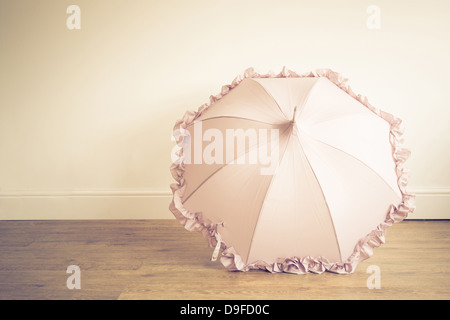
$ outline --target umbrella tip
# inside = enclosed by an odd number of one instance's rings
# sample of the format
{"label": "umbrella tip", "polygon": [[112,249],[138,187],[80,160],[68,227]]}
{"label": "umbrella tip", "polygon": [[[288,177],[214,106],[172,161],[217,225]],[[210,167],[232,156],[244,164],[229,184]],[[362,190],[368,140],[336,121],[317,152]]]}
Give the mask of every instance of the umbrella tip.
{"label": "umbrella tip", "polygon": [[297,106],[295,106],[292,120],[291,121],[292,124],[295,124],[296,123],[295,119],[297,110]]}

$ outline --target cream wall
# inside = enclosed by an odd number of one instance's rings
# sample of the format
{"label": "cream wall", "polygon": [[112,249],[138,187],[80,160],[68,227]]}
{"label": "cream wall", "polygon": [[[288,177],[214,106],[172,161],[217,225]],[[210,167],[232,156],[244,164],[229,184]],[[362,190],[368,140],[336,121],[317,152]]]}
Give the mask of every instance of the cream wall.
{"label": "cream wall", "polygon": [[[263,72],[280,70],[284,65],[300,73],[324,67],[343,73],[349,79],[354,90],[367,96],[372,104],[404,119],[406,144],[413,152],[407,164],[411,171],[410,190],[417,193],[417,210],[413,218],[450,218],[450,172],[447,167],[450,162],[450,87],[448,78],[450,74],[450,1],[382,1],[378,0],[320,1],[238,1],[232,0],[126,1],[0,0],[0,219],[171,218],[168,206],[171,199],[169,185],[173,181],[169,171],[172,142],[170,138],[173,124],[188,109],[196,109],[246,68],[252,66]],[[73,3],[81,8],[81,30],[68,30],[66,9]],[[371,4],[380,7],[380,30],[370,30],[365,23],[372,14],[366,11]]]}

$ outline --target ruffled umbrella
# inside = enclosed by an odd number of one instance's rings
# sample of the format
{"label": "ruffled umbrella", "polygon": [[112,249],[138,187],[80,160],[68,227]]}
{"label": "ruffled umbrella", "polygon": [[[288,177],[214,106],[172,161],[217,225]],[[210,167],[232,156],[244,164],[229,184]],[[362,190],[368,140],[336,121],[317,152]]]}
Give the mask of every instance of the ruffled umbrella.
{"label": "ruffled umbrella", "polygon": [[404,219],[414,208],[414,196],[406,191],[407,173],[404,164],[410,152],[402,147],[401,120],[370,105],[366,97],[355,94],[342,76],[328,69],[300,75],[284,68],[280,74],[260,74],[250,68],[239,76],[195,112],[188,112],[175,125],[173,133],[179,148],[170,171],[177,182],[172,184],[173,198],[170,209],[186,230],[202,232],[214,249],[212,260],[217,259],[222,250],[221,261],[228,270],[247,271],[253,269],[301,274],[309,272],[320,273],[327,271],[339,273],[352,273],[358,264],[372,255],[374,248],[384,243],[387,227]]}

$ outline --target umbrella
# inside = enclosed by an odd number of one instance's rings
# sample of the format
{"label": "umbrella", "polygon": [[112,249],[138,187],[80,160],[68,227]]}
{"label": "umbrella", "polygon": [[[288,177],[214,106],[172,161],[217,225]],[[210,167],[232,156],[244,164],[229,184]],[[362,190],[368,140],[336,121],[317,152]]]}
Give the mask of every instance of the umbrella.
{"label": "umbrella", "polygon": [[187,230],[201,232],[214,248],[212,260],[216,260],[222,250],[220,260],[227,269],[233,271],[246,271],[254,269],[301,274],[309,272],[320,273],[327,271],[338,273],[352,273],[358,264],[373,255],[373,249],[384,243],[386,231],[393,223],[401,221],[414,210],[414,196],[406,191],[408,170],[403,166],[410,152],[402,146],[401,120],[372,106],[364,96],[354,94],[345,78],[328,68],[305,74],[298,74],[285,68],[278,74],[260,74],[250,67],[195,112],[189,111],[175,125],[173,134],[178,144],[170,171],[177,182],[172,184],[173,200],[169,209]]}

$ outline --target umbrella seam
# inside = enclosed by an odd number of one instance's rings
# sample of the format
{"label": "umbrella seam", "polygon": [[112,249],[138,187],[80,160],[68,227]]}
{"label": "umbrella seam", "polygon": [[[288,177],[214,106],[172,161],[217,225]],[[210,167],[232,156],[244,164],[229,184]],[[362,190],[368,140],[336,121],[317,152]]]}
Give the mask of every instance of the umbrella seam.
{"label": "umbrella seam", "polygon": [[317,80],[315,82],[308,91],[307,95],[304,100],[298,113],[296,117],[298,117],[298,123],[300,123],[302,114],[304,109],[310,98],[311,94],[314,90],[319,80],[323,78],[319,77],[313,77]]}
{"label": "umbrella seam", "polygon": [[[290,140],[292,136],[292,131],[290,135],[287,142],[282,155],[276,171],[275,171],[273,175],[270,183],[268,189],[267,187],[266,193],[263,199],[264,199],[256,222],[253,230],[252,235],[247,254],[247,261],[246,265],[248,262],[255,233],[260,219],[261,213],[263,210],[266,198],[268,193],[272,186],[275,175],[278,170],[279,166],[282,162],[286,153],[286,151],[290,142]],[[293,129],[293,126],[289,126],[286,130],[285,133],[289,128]]]}
{"label": "umbrella seam", "polygon": [[304,150],[297,134],[297,138],[299,141],[299,145],[303,152],[305,156],[305,158],[313,174],[318,185],[325,203],[331,222],[336,241],[336,246],[337,246],[341,263],[344,262],[342,256],[341,249],[339,243],[333,218],[331,214],[331,210],[330,209],[322,187],[312,166],[308,158],[308,156]]}
{"label": "umbrella seam", "polygon": [[[189,200],[189,199],[198,189],[202,187],[204,183],[205,183],[211,178],[218,172],[222,169],[224,168],[232,162],[233,162],[240,157],[241,157],[247,154],[255,148],[260,146],[258,145],[260,144],[256,144],[246,152],[240,155],[235,157],[234,159],[229,162],[224,164],[223,166],[219,168],[210,175],[196,188],[187,196],[185,200],[182,201],[183,206],[185,202]],[[289,125],[282,133],[281,135],[284,135],[289,128]],[[266,144],[270,143],[268,142],[270,141],[266,141]]]}
{"label": "umbrella seam", "polygon": [[[269,125],[275,126],[279,126],[284,124],[286,123],[275,124],[258,120],[251,119],[249,118],[233,116],[216,116],[210,118],[198,120],[198,121],[203,122],[209,120],[211,120],[223,118],[232,118],[245,120],[249,121],[256,122]],[[187,128],[195,124],[194,123],[194,122],[185,127]]]}
{"label": "umbrella seam", "polygon": [[[347,152],[331,145],[319,139],[315,138],[310,135],[306,133],[303,133],[308,136],[314,140],[318,142],[326,145],[334,149],[343,153],[356,160],[362,164],[378,176],[383,182],[385,184],[390,188],[393,193],[397,196],[397,192],[393,189],[381,175],[368,165],[366,163]],[[401,190],[399,188],[399,190],[401,194]]]}
{"label": "umbrella seam", "polygon": [[288,116],[284,113],[281,107],[278,102],[268,90],[260,83],[253,78],[248,78],[250,79],[258,84],[264,91],[265,92],[269,95],[278,107],[278,108],[283,116],[284,116],[287,121],[289,121],[290,120]]}

